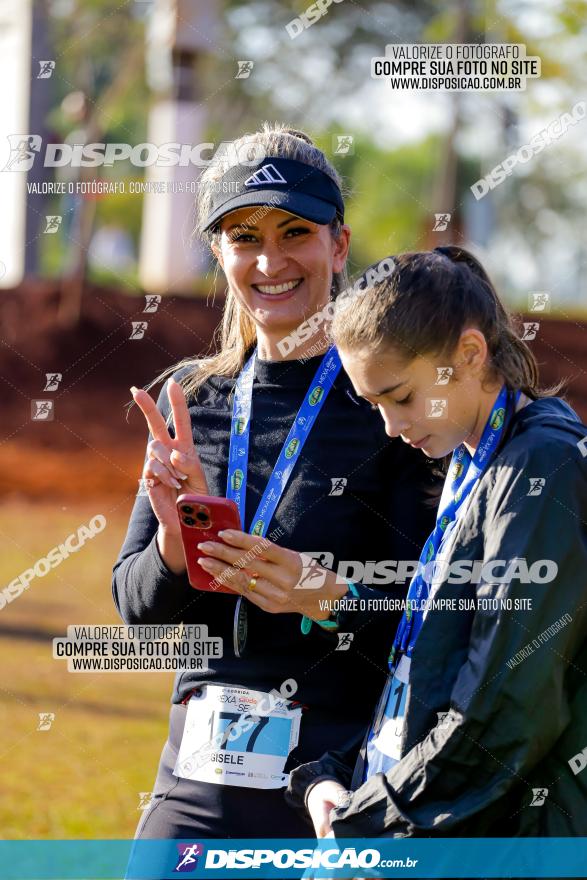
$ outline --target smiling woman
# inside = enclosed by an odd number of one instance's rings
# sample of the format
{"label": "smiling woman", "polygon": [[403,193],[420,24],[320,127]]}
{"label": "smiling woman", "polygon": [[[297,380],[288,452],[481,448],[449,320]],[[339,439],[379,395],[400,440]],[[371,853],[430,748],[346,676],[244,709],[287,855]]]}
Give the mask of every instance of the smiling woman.
{"label": "smiling woman", "polygon": [[[201,360],[189,358],[163,375],[172,374],[156,403],[144,389],[132,391],[152,431],[143,474],[149,493],[137,498],[126,540],[114,570],[113,593],[124,622],[207,624],[210,637],[223,639],[223,655],[204,670],[187,670],[176,679],[168,740],[162,754],[153,800],[136,833],[142,839],[307,837],[308,826],[286,806],[282,793],[291,770],[322,747],[359,738],[384,677],[386,637],[399,613],[330,612],[344,595],[373,600],[397,592],[391,576],[381,591],[337,577],[336,568],[341,562],[362,567],[379,557],[410,561],[433,522],[434,509],[425,502],[434,482],[426,462],[398,440],[389,441],[377,415],[356,398],[320,320],[313,332],[295,335],[299,326],[327,308],[342,286],[350,236],[337,174],[305,134],[269,125],[248,139],[261,161],[237,165],[233,156],[243,156],[243,138],[199,179],[199,228],[227,278],[227,295],[218,353]],[[198,563],[215,583],[228,584],[237,593],[194,590],[189,584],[176,507],[179,492],[231,498],[238,507],[242,529],[223,530],[216,541],[200,541]],[[295,697],[269,703],[266,697],[291,680]],[[337,628],[354,637],[353,651],[337,651]],[[356,693],[348,693],[358,663],[365,666],[365,681]],[[223,761],[226,751],[239,762]]]}
{"label": "smiling woman", "polygon": [[[249,223],[250,208],[242,208],[222,217],[216,241],[211,245],[219,263],[239,294],[240,307],[252,318],[256,326],[259,356],[269,360],[276,356],[278,342],[291,333],[305,320],[322,309],[329,300],[329,291],[324,281],[344,266],[349,242],[349,229],[345,226],[338,226],[336,238],[328,226],[312,222],[275,208],[253,224]],[[291,358],[302,358],[313,343],[309,340],[291,353]]]}
{"label": "smiling woman", "polygon": [[[248,143],[251,158],[259,156],[261,146],[265,156],[256,166],[235,164],[235,150],[232,144],[201,174],[197,201],[198,229],[227,273],[228,287],[218,355],[198,364],[198,370],[185,385],[187,393],[193,391],[211,375],[232,375],[244,367],[245,355],[258,337],[259,351],[270,352],[277,340],[293,330],[347,286],[346,264],[351,230],[343,223],[344,207],[339,176],[323,154],[304,133],[281,126],[266,125],[263,132],[237,140],[239,157],[244,155]],[[291,304],[279,312],[267,311],[267,297],[281,296]],[[284,283],[297,283],[300,288],[305,280],[305,287],[294,296],[275,288]],[[293,357],[301,359],[306,351],[297,347]],[[259,332],[255,317],[263,317]],[[287,275],[283,270],[288,260]]]}

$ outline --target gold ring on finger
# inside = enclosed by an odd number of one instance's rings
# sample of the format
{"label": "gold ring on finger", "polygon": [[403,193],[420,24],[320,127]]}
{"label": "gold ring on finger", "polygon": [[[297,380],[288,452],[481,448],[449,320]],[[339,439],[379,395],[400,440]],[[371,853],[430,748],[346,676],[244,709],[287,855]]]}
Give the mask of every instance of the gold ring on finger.
{"label": "gold ring on finger", "polygon": [[247,590],[251,592],[254,592],[257,584],[257,580],[255,577],[251,577],[247,586]]}

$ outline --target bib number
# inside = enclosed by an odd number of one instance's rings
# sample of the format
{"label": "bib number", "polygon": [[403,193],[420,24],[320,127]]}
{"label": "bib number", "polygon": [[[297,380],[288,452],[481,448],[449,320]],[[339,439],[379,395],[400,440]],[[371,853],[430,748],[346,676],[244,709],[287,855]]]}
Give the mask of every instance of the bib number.
{"label": "bib number", "polygon": [[394,759],[390,766],[401,759],[401,745],[405,721],[405,711],[411,659],[403,654],[394,672],[390,687],[388,698],[381,727],[371,742],[372,746],[389,758]]}
{"label": "bib number", "polygon": [[298,743],[302,707],[291,708],[291,702],[269,694],[237,687],[205,685],[191,697],[188,705],[184,730],[174,771],[176,776],[215,784],[267,789],[280,788],[287,785],[289,775],[283,772],[288,756]]}

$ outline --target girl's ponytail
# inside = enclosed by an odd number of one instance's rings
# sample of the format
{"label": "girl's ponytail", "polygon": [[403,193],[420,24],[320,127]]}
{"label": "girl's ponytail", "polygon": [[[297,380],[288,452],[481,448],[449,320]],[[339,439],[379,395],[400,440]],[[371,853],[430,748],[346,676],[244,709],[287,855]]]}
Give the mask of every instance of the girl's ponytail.
{"label": "girl's ponytail", "polygon": [[481,264],[470,252],[456,246],[436,247],[433,252],[442,254],[455,263],[461,263],[467,266],[470,271],[480,279],[487,294],[491,296],[495,310],[494,332],[488,342],[491,353],[493,370],[501,375],[510,387],[520,389],[534,400],[540,393],[538,386],[539,380],[539,373],[536,359],[528,346],[520,337],[513,318],[506,310],[493,285]]}

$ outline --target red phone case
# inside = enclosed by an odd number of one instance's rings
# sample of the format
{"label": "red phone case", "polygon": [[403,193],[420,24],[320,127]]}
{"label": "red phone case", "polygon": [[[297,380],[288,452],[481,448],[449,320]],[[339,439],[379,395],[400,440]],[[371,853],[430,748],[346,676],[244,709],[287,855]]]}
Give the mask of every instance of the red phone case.
{"label": "red phone case", "polygon": [[177,499],[177,510],[186,562],[188,577],[191,586],[198,590],[236,594],[234,590],[219,583],[197,563],[198,559],[207,556],[196,547],[200,542],[209,541],[222,542],[217,532],[227,528],[242,530],[238,508],[234,501],[222,497],[186,494],[182,494]]}

